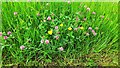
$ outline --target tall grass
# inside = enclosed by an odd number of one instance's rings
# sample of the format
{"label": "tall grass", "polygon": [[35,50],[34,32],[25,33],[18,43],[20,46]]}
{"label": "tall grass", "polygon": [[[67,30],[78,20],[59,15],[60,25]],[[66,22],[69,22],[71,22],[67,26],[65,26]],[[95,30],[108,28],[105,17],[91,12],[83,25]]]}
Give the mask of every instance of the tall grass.
{"label": "tall grass", "polygon": [[[117,46],[118,40],[118,16],[117,18],[118,10],[117,3],[107,2],[109,3],[98,2],[100,3],[90,2],[92,3],[86,2],[82,3],[76,2],[67,3],[63,2],[48,2],[50,3],[44,2],[3,2],[2,5],[2,28],[3,38],[5,35],[9,36],[7,40],[1,39],[3,40],[2,44],[3,50],[2,49],[3,54],[2,55],[3,65],[10,64],[14,64],[14,63],[22,65],[29,65],[29,63],[33,62],[37,65],[41,65],[39,63],[46,65],[49,63],[51,64],[66,65],[100,65],[95,63],[96,61],[97,60],[83,58],[85,57],[93,54],[107,52],[112,52],[113,54],[113,51],[117,52],[118,44]],[[47,39],[51,42],[48,44],[42,43],[40,42],[42,39],[47,40]],[[87,28],[91,27],[97,34],[95,37],[92,32]],[[83,29],[79,29],[75,32],[74,28],[78,28],[79,26],[85,28]],[[49,29],[53,31],[52,35],[49,35],[48,33]],[[20,47],[22,45],[26,46],[24,50],[21,50]],[[65,49],[62,51],[58,50],[59,47],[63,47]],[[48,16],[50,16],[52,20],[50,21],[46,20]],[[57,41],[54,37],[59,35],[59,39]],[[12,33],[11,35],[7,35],[7,34],[8,31],[11,31]],[[55,30],[55,26],[59,26],[58,27],[59,30]],[[70,32],[68,29],[70,26],[72,29]],[[87,31],[90,35],[88,37],[86,34]],[[19,13],[16,15],[14,15],[14,11],[15,12]],[[87,61],[91,63],[83,64]],[[88,6],[90,9],[90,11],[87,11]],[[40,13],[40,16],[37,16],[37,13]],[[63,27],[60,26],[61,22],[63,25]],[[92,12],[96,12],[96,14],[92,14]],[[80,18],[77,22],[76,18]],[[85,21],[82,19],[86,18],[87,20]],[[43,22],[45,18],[46,22]],[[103,18],[100,16],[104,16]],[[60,34],[57,33],[60,32]],[[51,14],[53,13],[54,15]]]}

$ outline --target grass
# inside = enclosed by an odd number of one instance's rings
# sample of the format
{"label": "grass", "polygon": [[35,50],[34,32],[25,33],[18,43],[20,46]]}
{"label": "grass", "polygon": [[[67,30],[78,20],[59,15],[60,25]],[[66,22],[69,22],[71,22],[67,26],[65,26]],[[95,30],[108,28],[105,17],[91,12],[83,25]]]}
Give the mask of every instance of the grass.
{"label": "grass", "polygon": [[[107,2],[91,2],[93,3],[87,2],[81,2],[83,3],[77,2],[68,3],[60,2],[48,2],[50,3],[44,2],[3,2],[2,5],[2,38],[1,36],[2,42],[2,62],[3,66],[22,65],[26,66],[37,65],[43,66],[44,65],[57,65],[64,66],[68,65],[73,66],[81,65],[86,66],[117,66],[118,64],[118,16],[117,18],[118,10],[117,3]],[[49,44],[43,43],[41,43],[41,40],[49,40]],[[90,27],[98,34],[94,36],[94,32],[90,30],[87,29]],[[50,21],[46,20],[48,16],[52,17]],[[21,44],[22,45],[26,47],[22,50],[20,48]],[[51,30],[52,30],[52,34],[51,35],[47,32]],[[11,33],[10,35],[6,35],[9,30]],[[5,41],[4,36],[8,36],[8,37]],[[61,46],[64,50],[63,51],[59,49]],[[73,30],[68,30],[69,26]],[[87,11],[87,7],[90,7],[90,12],[89,9]],[[58,26],[58,29],[55,29],[55,26]],[[57,41],[55,36],[59,37]],[[92,12],[94,12],[97,14],[92,14]],[[14,15],[14,12],[18,13]],[[60,24],[64,24],[61,27]],[[90,33],[87,36],[86,33]],[[73,29],[77,28],[77,30]]]}

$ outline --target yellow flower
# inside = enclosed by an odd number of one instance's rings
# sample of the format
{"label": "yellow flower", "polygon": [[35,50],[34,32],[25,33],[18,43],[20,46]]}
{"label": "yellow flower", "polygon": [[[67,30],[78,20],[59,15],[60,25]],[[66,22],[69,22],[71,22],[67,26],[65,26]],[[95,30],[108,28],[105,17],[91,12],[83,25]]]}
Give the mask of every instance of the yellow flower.
{"label": "yellow flower", "polygon": [[81,30],[85,29],[83,28],[85,27],[80,27]]}
{"label": "yellow flower", "polygon": [[48,34],[52,35],[52,30],[51,30],[47,32],[49,33]]}
{"label": "yellow flower", "polygon": [[60,24],[60,26],[63,26],[63,24]]}
{"label": "yellow flower", "polygon": [[71,26],[70,28],[69,26],[68,30],[72,30]]}

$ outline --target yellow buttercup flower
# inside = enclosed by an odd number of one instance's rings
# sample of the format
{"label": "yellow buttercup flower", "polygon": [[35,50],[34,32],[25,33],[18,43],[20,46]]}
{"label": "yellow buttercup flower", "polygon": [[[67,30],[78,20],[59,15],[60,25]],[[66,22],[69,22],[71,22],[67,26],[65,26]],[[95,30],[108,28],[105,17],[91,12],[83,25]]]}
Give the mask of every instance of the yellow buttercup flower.
{"label": "yellow buttercup flower", "polygon": [[72,30],[71,26],[70,28],[69,26],[68,30]]}
{"label": "yellow buttercup flower", "polygon": [[60,26],[63,26],[63,24],[60,24]]}
{"label": "yellow buttercup flower", "polygon": [[85,27],[80,27],[81,30],[85,29],[83,28]]}
{"label": "yellow buttercup flower", "polygon": [[52,30],[51,30],[47,32],[49,33],[48,34],[52,35]]}

